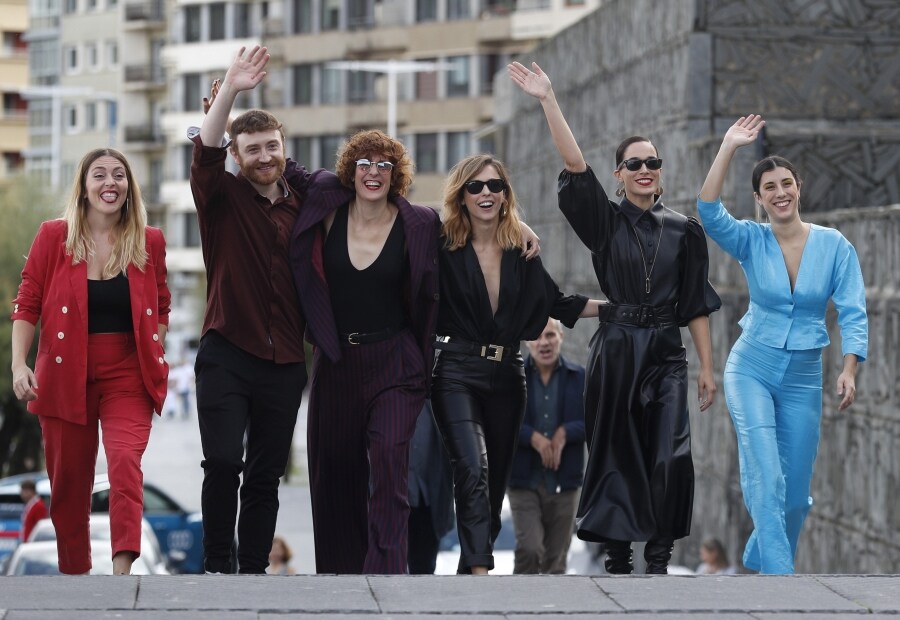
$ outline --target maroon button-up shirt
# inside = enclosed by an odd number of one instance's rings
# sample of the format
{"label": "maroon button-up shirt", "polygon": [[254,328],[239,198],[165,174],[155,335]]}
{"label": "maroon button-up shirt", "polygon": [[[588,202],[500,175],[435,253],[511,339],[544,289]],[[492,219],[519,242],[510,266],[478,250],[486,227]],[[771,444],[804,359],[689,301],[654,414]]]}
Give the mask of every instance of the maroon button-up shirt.
{"label": "maroon button-up shirt", "polygon": [[289,263],[289,247],[290,235],[299,212],[300,198],[282,179],[283,195],[273,203],[259,194],[250,182],[240,174],[234,175],[225,170],[226,147],[203,146],[199,134],[191,137],[194,144],[190,183],[198,214],[202,251],[207,273],[207,304],[202,334],[212,329],[249,354],[278,363],[304,362],[303,339],[305,322],[302,316]]}

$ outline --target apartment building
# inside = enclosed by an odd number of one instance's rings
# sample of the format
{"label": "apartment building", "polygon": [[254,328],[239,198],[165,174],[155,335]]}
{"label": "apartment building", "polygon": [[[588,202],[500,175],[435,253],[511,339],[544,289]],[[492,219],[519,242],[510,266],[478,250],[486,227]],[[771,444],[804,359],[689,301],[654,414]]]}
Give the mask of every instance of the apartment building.
{"label": "apartment building", "polygon": [[2,38],[0,49],[0,96],[2,96],[2,108],[0,108],[0,181],[23,168],[23,152],[27,146],[27,103],[21,91],[28,85],[28,71],[27,44],[24,37],[28,25],[27,0],[0,0],[0,34]]}

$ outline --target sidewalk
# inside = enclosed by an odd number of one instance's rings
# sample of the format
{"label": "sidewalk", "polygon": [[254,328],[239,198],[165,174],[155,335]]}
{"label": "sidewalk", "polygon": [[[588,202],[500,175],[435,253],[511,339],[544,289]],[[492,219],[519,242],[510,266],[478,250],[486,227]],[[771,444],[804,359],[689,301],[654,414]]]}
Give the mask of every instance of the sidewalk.
{"label": "sidewalk", "polygon": [[77,620],[117,618],[128,620],[326,620],[337,618],[364,620],[379,617],[414,620],[460,618],[527,620],[557,620],[573,618],[626,618],[630,620],[669,619],[765,620],[858,619],[867,615],[897,618],[900,613],[900,576],[815,576],[647,577],[521,576],[498,577],[418,576],[301,576],[285,577],[255,576],[75,577],[9,577],[0,579],[0,620]]}

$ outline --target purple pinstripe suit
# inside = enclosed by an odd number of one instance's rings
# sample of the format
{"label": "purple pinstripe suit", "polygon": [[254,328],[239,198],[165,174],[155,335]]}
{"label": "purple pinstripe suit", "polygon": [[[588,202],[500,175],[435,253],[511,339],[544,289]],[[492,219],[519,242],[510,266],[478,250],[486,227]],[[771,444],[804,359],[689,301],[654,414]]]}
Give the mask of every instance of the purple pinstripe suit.
{"label": "purple pinstripe suit", "polygon": [[303,169],[291,168],[285,174],[291,184],[305,196],[291,239],[291,263],[301,307],[307,322],[306,338],[315,346],[308,423],[309,462],[317,572],[322,573],[405,573],[407,565],[408,483],[408,453],[417,418],[423,406],[433,362],[433,345],[438,306],[438,239],[441,224],[435,210],[413,205],[401,197],[394,198],[404,230],[409,268],[402,292],[411,325],[393,337],[377,343],[353,346],[340,344],[323,265],[324,230],[323,219],[354,196],[332,173],[321,170],[308,175]]}

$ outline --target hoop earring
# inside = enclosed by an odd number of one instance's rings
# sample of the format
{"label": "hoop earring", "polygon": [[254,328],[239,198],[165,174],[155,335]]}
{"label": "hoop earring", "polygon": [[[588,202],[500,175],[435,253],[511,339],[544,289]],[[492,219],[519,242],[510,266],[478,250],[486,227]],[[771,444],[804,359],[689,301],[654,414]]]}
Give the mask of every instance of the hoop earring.
{"label": "hoop earring", "polygon": [[616,190],[615,189],[615,194],[617,197],[621,197],[625,195],[624,184],[624,182],[620,182],[620,183]]}
{"label": "hoop earring", "polygon": [[660,184],[656,193],[656,194],[658,198],[662,196],[664,191],[664,190],[661,184]]}

